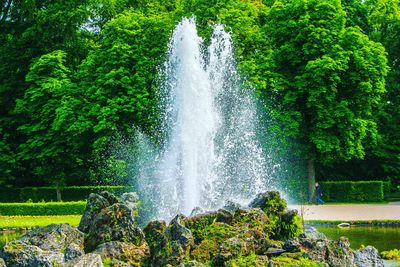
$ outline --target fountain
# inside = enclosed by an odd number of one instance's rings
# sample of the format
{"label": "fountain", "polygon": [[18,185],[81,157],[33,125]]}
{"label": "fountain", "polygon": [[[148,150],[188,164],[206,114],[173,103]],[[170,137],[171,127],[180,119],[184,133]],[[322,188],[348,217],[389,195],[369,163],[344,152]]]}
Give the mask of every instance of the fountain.
{"label": "fountain", "polygon": [[245,87],[236,70],[231,38],[222,25],[215,25],[208,49],[197,33],[195,20],[185,18],[175,28],[169,45],[168,56],[162,72],[161,108],[164,112],[162,128],[166,136],[166,141],[154,164],[154,172],[148,177],[140,177],[139,188],[143,198],[148,200],[153,208],[156,217],[168,220],[180,212],[189,215],[193,208],[198,207],[208,210],[222,206],[227,199],[238,202],[246,201],[257,193],[272,188],[267,158],[259,143],[257,136],[258,121],[255,102],[250,89]]}

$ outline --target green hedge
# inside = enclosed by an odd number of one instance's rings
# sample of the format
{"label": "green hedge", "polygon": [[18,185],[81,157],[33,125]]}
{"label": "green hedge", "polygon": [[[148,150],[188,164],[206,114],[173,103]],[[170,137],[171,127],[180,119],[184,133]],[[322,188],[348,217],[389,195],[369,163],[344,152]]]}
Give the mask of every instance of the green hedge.
{"label": "green hedge", "polygon": [[86,201],[78,201],[76,202],[60,202],[38,203],[0,203],[0,216],[35,216],[58,215],[82,215],[86,206]]}
{"label": "green hedge", "polygon": [[351,181],[328,181],[326,182],[321,182],[323,196],[322,197],[324,201],[329,202],[380,202],[384,200],[384,187],[382,181],[359,181],[355,182]]}
{"label": "green hedge", "polygon": [[[40,201],[49,202],[53,202],[57,201],[57,195],[55,187],[28,187],[24,188],[0,188],[0,202],[42,202]],[[73,186],[61,188],[61,196],[63,201],[79,201],[87,199],[87,198],[90,193],[98,193],[105,190],[115,193],[116,195],[120,195],[125,192],[135,191],[133,187],[129,186]]]}

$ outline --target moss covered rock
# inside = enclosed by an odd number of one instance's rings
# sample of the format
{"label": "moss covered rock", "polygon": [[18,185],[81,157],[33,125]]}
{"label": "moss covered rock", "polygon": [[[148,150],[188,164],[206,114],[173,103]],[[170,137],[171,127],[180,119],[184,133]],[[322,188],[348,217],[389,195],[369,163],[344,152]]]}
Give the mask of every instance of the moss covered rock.
{"label": "moss covered rock", "polygon": [[190,254],[191,258],[197,260],[201,262],[207,262],[212,260],[216,256],[220,254],[220,248],[223,242],[228,239],[238,234],[238,230],[232,226],[225,223],[219,222],[215,222],[209,225],[208,225],[202,229],[198,229],[196,233],[196,243],[193,249]]}
{"label": "moss covered rock", "polygon": [[61,265],[68,261],[80,256],[83,255],[83,233],[67,224],[63,224],[57,225],[53,224],[46,227],[37,228],[30,231],[18,239],[7,244],[0,253],[0,257],[4,258],[7,266],[44,266]]}
{"label": "moss covered rock", "polygon": [[135,266],[139,267],[142,266],[146,266],[148,262],[148,258],[150,257],[150,251],[147,243],[143,243],[138,246],[131,243],[114,241],[112,242],[104,243],[97,247],[98,248],[91,253],[96,254],[101,256],[103,262],[107,262],[109,259],[119,261],[124,263],[130,266]]}
{"label": "moss covered rock", "polygon": [[78,229],[83,232],[86,233],[88,232],[93,221],[99,212],[103,209],[110,206],[115,203],[119,202],[118,198],[116,197],[112,194],[106,191],[104,191],[99,194],[91,193],[88,198],[87,200],[87,204],[83,215],[79,224]]}
{"label": "moss covered rock", "polygon": [[138,246],[142,245],[145,241],[144,235],[141,229],[137,225],[132,214],[132,210],[124,204],[120,203],[116,203],[101,210],[93,220],[91,224],[88,232],[85,237],[85,252],[92,252],[98,245],[112,241],[117,241],[133,243]]}
{"label": "moss covered rock", "polygon": [[275,191],[267,191],[269,192],[259,193],[256,197],[256,198],[251,201],[249,205],[250,208],[259,208],[263,210],[267,215],[277,215],[282,212],[286,210],[287,206],[286,200],[281,197],[279,192]]}
{"label": "moss covered rock", "polygon": [[194,244],[194,239],[191,231],[185,225],[185,221],[187,218],[183,215],[179,214],[173,219],[167,227],[166,227],[164,222],[152,222],[145,228],[145,232],[148,236],[147,237],[152,253],[149,264],[152,266],[165,266],[169,264],[173,266],[179,265],[181,263],[188,261],[190,252]]}

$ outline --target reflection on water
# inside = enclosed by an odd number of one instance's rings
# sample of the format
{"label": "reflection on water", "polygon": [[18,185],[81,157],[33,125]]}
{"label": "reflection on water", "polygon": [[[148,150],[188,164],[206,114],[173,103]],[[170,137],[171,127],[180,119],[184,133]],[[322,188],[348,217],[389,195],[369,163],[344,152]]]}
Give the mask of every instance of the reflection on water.
{"label": "reflection on water", "polygon": [[335,226],[314,226],[317,230],[323,233],[330,239],[337,239],[342,236],[348,237],[352,248],[357,249],[364,245],[364,246],[371,245],[375,247],[380,251],[395,249],[400,249],[400,227],[372,226],[354,226],[342,228]]}
{"label": "reflection on water", "polygon": [[387,267],[400,267],[400,261],[392,260],[384,260],[384,266]]}
{"label": "reflection on water", "polygon": [[9,242],[16,239],[21,236],[21,235],[25,233],[25,231],[20,231],[16,232],[12,231],[1,231],[0,234],[0,248],[3,248],[4,245]]}

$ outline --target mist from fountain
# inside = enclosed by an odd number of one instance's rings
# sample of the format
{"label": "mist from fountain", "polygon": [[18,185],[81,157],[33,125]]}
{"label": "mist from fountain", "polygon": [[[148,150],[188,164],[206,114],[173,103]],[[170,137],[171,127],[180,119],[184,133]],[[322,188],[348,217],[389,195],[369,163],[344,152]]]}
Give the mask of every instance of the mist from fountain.
{"label": "mist from fountain", "polygon": [[189,215],[193,208],[198,207],[208,210],[220,207],[228,200],[239,202],[244,201],[259,192],[273,188],[268,158],[263,150],[257,137],[258,125],[257,109],[251,89],[245,86],[236,69],[231,36],[224,29],[222,25],[215,25],[208,49],[197,33],[195,19],[184,18],[176,27],[169,44],[168,56],[161,74],[162,79],[161,90],[161,108],[164,112],[162,127],[167,140],[153,162],[153,173],[139,177],[139,191],[153,208],[155,218],[169,220],[178,213]]}

